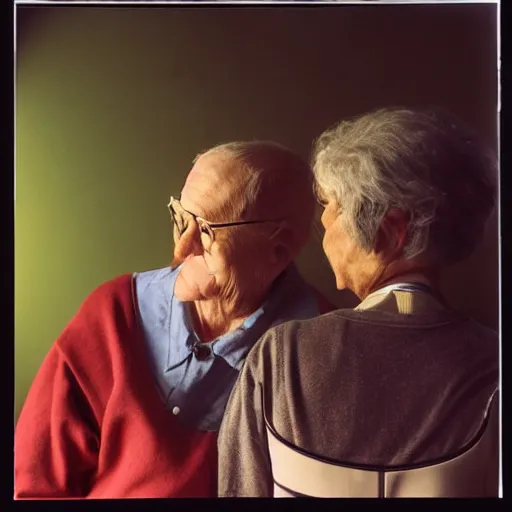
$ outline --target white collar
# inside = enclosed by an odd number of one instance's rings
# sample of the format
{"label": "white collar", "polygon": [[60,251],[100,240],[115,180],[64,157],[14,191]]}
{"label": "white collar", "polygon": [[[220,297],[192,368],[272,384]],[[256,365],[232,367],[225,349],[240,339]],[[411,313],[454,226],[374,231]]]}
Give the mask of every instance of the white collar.
{"label": "white collar", "polygon": [[382,288],[378,289],[367,296],[367,298],[371,296],[383,294],[387,294],[394,290],[404,291],[411,292],[422,292],[431,293],[431,288],[428,284],[421,282],[399,282],[397,283],[393,283]]}
{"label": "white collar", "polygon": [[422,282],[404,282],[400,283],[393,283],[377,290],[368,295],[355,309],[358,310],[363,310],[371,308],[375,306],[384,300],[385,296],[392,292],[394,290],[412,293],[417,292],[432,293],[430,286]]}

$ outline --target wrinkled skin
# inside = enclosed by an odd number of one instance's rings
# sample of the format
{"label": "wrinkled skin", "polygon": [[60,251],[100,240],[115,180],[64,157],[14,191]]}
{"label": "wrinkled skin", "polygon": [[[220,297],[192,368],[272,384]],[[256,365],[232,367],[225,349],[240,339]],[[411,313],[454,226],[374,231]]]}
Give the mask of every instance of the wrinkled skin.
{"label": "wrinkled skin", "polygon": [[[227,228],[215,231],[215,241],[209,252],[205,252],[201,243],[203,235],[198,232],[198,225],[192,222],[179,240],[175,239],[175,263],[183,263],[182,269],[178,277],[175,288],[175,294],[181,301],[195,301],[216,298],[228,286],[230,279],[230,267],[237,264],[230,255],[240,259],[240,254],[230,254],[229,240],[240,228]],[[180,202],[183,208],[212,222],[228,222],[232,220],[223,215],[229,209],[225,206],[237,196],[243,184],[232,177],[236,174],[235,163],[227,157],[206,154],[200,157],[194,165],[182,190]]]}
{"label": "wrinkled skin", "polygon": [[[216,229],[214,242],[208,252],[203,249],[204,234],[200,233],[198,223],[190,222],[185,232],[178,238],[175,232],[175,247],[173,265],[183,264],[175,284],[174,294],[180,301],[193,302],[192,314],[197,332],[205,342],[239,326],[245,318],[259,307],[271,283],[290,262],[292,255],[282,240],[271,241],[269,236],[276,226],[271,224],[253,226],[249,225]],[[263,212],[268,216],[272,214],[272,202],[259,204],[260,211],[251,212],[252,219],[233,218],[233,206],[245,191],[244,173],[239,172],[240,163],[228,155],[215,152],[201,155],[195,163],[182,190],[180,202],[184,209],[213,223],[258,219]],[[266,236],[256,236],[261,230]]]}

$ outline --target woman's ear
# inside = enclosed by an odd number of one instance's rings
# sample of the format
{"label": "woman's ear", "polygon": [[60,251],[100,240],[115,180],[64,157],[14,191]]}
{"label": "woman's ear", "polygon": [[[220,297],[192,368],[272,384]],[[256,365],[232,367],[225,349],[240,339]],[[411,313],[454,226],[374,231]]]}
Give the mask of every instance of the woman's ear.
{"label": "woman's ear", "polygon": [[407,232],[410,216],[407,212],[399,208],[391,208],[384,216],[378,229],[375,244],[375,252],[394,257],[403,252],[407,239]]}

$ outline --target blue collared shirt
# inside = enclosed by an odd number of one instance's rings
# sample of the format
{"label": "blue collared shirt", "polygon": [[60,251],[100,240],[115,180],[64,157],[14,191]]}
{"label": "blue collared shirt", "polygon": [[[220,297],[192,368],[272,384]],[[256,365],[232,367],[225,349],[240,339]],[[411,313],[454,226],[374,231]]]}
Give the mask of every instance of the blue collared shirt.
{"label": "blue collared shirt", "polygon": [[319,315],[318,302],[311,287],[303,280],[295,266],[291,265],[276,281],[265,303],[247,319],[239,328],[207,343],[201,343],[193,327],[189,312],[189,303],[182,302],[174,296],[174,284],[180,269],[165,268],[134,274],[138,308],[152,367],[162,399],[170,411],[185,424],[204,431],[218,431],[230,393],[249,350],[269,328],[289,320],[310,318]]}

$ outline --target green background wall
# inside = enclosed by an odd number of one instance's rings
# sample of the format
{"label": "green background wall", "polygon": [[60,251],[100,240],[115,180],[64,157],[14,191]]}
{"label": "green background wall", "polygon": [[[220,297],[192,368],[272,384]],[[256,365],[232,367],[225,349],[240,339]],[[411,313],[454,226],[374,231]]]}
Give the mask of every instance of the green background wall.
{"label": "green background wall", "polygon": [[[192,158],[201,150],[225,140],[256,138],[275,139],[308,157],[312,139],[338,119],[392,104],[445,106],[478,128],[490,144],[496,145],[496,11],[494,6],[397,6],[251,9],[175,8],[18,7],[16,93],[15,313],[16,417],[36,372],[50,346],[91,290],[117,274],[165,266],[172,258],[172,240],[166,206],[169,195],[179,193]],[[449,273],[443,282],[449,302],[488,325],[497,327],[498,258],[496,220],[490,233],[473,258]],[[311,242],[298,262],[305,276],[339,306],[353,306],[353,296],[335,291],[334,281],[317,243]]]}

